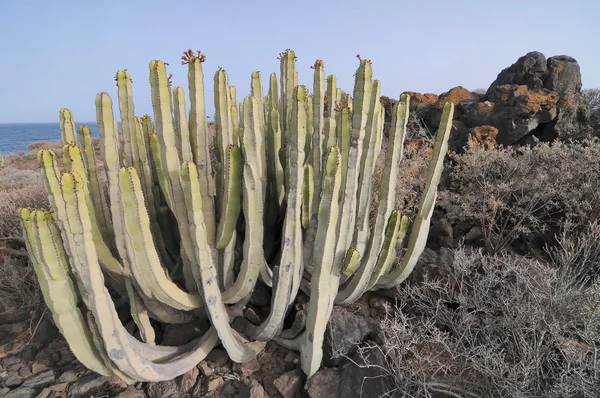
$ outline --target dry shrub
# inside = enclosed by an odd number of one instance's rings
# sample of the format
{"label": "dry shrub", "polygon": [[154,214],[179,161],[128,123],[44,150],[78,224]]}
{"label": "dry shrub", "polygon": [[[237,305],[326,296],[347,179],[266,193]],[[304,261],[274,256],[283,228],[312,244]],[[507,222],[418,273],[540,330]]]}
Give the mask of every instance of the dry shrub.
{"label": "dry shrub", "polygon": [[365,357],[374,349],[382,350],[386,357],[388,374],[395,382],[396,388],[388,396],[401,397],[585,397],[600,397],[600,285],[597,281],[582,286],[576,273],[562,264],[550,264],[507,254],[490,256],[481,251],[468,251],[462,247],[456,250],[453,264],[448,266],[448,276],[416,285],[408,283],[400,289],[398,299],[401,310],[388,308],[387,315],[380,325],[379,331],[382,345],[364,347],[362,351]]}
{"label": "dry shrub", "polygon": [[551,144],[543,143],[534,147],[480,149],[476,151],[451,156],[450,179],[450,190],[457,195],[442,195],[447,200],[440,200],[437,205],[445,211],[450,220],[456,222],[470,222],[482,228],[486,250],[493,254],[507,248],[518,239],[527,242],[535,240],[548,240],[548,232],[555,233],[558,225],[570,218],[576,225],[585,226],[590,221],[600,219],[600,142],[594,138],[581,142],[565,142],[557,141]]}
{"label": "dry shrub", "polygon": [[42,303],[42,296],[34,269],[27,261],[6,255],[0,255],[0,313],[8,312],[15,313],[26,311],[30,312],[38,308]]}
{"label": "dry shrub", "polygon": [[[399,174],[395,177],[397,181],[395,208],[401,210],[403,214],[409,216],[412,220],[417,213],[419,206],[419,201],[425,186],[427,171],[429,163],[432,153],[431,149],[433,144],[431,141],[422,139],[411,141],[407,141],[404,146],[404,151],[403,158],[400,163]],[[387,147],[389,139],[384,136],[382,142],[382,149],[376,161],[373,177],[372,188],[372,201],[370,217],[372,224],[375,220],[380,199],[381,182],[385,165],[385,159]]]}
{"label": "dry shrub", "polygon": [[[22,207],[47,208],[49,205],[47,195],[44,189],[40,176],[31,174],[31,179],[25,186],[25,184],[0,190],[0,238],[20,238],[22,235],[19,218],[18,210]],[[21,183],[25,181],[18,180],[13,183]]]}

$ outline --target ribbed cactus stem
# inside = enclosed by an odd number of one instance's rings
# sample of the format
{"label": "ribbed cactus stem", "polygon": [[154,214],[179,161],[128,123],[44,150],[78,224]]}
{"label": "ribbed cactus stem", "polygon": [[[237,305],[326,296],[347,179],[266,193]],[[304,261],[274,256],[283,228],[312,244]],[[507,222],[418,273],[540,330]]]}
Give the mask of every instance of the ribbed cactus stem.
{"label": "ribbed cactus stem", "polygon": [[327,86],[326,90],[327,100],[327,108],[329,117],[335,117],[336,109],[338,101],[337,94],[337,80],[335,75],[327,75]]}
{"label": "ribbed cactus stem", "polygon": [[189,126],[187,120],[185,102],[185,93],[182,87],[174,87],[173,92],[174,114],[175,131],[177,136],[178,150],[181,161],[186,162],[191,162],[193,159],[192,150],[190,142]]}
{"label": "ribbed cactus stem", "polygon": [[114,254],[116,249],[115,242],[115,238],[113,226],[110,217],[110,211],[106,199],[102,183],[101,183],[96,163],[95,151],[92,140],[90,128],[87,126],[81,126],[79,129],[79,138],[80,146],[84,155],[86,168],[88,172],[88,185],[99,229],[104,241]]}
{"label": "ribbed cactus stem", "polygon": [[205,101],[204,77],[202,67],[202,58],[196,58],[188,63],[188,80],[190,104],[189,121],[190,140],[194,157],[194,161],[197,166],[203,206],[204,219],[206,227],[208,240],[213,246],[216,232],[216,225],[214,205],[215,185],[212,173],[212,168],[209,149],[209,134]]}
{"label": "ribbed cactus stem", "polygon": [[282,133],[282,148],[287,145],[286,139],[290,133],[289,131],[291,120],[292,109],[294,105],[294,100],[293,95],[295,88],[298,84],[298,80],[296,70],[296,56],[293,50],[288,49],[280,54],[280,70],[281,92],[281,97],[279,110],[280,116],[280,125]]}
{"label": "ribbed cactus stem", "polygon": [[404,281],[411,273],[426,245],[431,219],[437,196],[437,190],[443,169],[443,162],[448,149],[448,141],[451,130],[454,111],[454,105],[448,101],[444,106],[442,115],[436,137],[436,141],[434,147],[434,152],[429,164],[425,188],[421,198],[419,210],[415,221],[414,221],[406,250],[399,264],[380,280],[377,287],[382,288],[394,286]]}
{"label": "ribbed cactus stem", "polygon": [[59,123],[61,135],[61,141],[63,144],[73,143],[77,143],[75,123],[74,124],[73,115],[70,109],[62,108],[59,113]]}
{"label": "ribbed cactus stem", "polygon": [[325,139],[325,134],[324,130],[325,126],[324,112],[325,108],[325,75],[323,61],[317,60],[314,65],[313,88],[313,102],[312,121],[313,131],[312,136],[311,155],[314,180],[313,184],[315,189],[313,202],[313,209],[316,215],[320,198],[321,180],[322,173],[321,169],[325,160],[323,155],[325,152],[323,147]]}
{"label": "ribbed cactus stem", "polygon": [[[244,101],[244,119],[245,131],[242,142],[243,156],[245,160],[243,167],[243,212],[246,223],[242,262],[240,269],[234,284],[222,294],[225,303],[235,303],[250,295],[253,290],[259,275],[267,273],[267,268],[263,250],[263,240],[264,232],[263,225],[264,203],[262,196],[263,189],[262,187],[263,181],[259,172],[260,168],[260,155],[258,142],[262,140],[260,128],[260,121],[261,115],[256,97],[252,96],[247,96]],[[264,275],[268,280],[269,275]]]}
{"label": "ribbed cactus stem", "polygon": [[118,104],[120,112],[121,122],[123,134],[123,165],[135,167],[134,160],[136,157],[133,152],[138,149],[134,145],[135,126],[134,121],[135,114],[132,89],[132,80],[128,71],[126,70],[121,70],[117,72],[115,80],[117,81],[118,93]]}
{"label": "ribbed cactus stem", "polygon": [[[397,178],[393,178],[398,172],[407,125],[410,99],[408,95],[403,95],[400,101],[394,105],[392,116],[392,127],[389,135],[390,139],[387,149],[385,166],[383,172],[378,211],[366,252],[361,261],[358,271],[342,286],[336,299],[336,303],[350,303],[361,297],[367,291],[369,281],[381,255],[385,237],[385,228],[395,205]],[[389,244],[395,245],[395,241]]]}
{"label": "ribbed cactus stem", "polygon": [[260,326],[247,331],[250,335],[259,340],[270,340],[281,330],[288,307],[295,298],[298,290],[303,269],[302,235],[301,220],[302,189],[304,154],[304,142],[306,135],[306,105],[307,91],[304,86],[298,86],[294,89],[289,138],[287,148],[287,167],[288,189],[286,193],[286,201],[287,205],[282,237],[280,261],[274,272],[274,293],[271,299],[271,310],[268,317]]}
{"label": "ribbed cactus stem", "polygon": [[380,82],[376,80],[372,81],[371,106],[369,112],[364,143],[365,147],[363,153],[360,165],[361,174],[359,180],[358,204],[356,214],[356,226],[353,239],[354,245],[360,253],[365,253],[366,244],[370,229],[369,221],[372,195],[372,185],[374,169],[381,143],[381,137],[383,133],[378,122],[380,113],[381,104],[379,100],[380,96]]}
{"label": "ribbed cactus stem", "polygon": [[333,263],[335,251],[336,232],[339,205],[338,200],[341,183],[341,159],[338,147],[330,147],[324,166],[324,175],[321,199],[318,212],[318,225],[314,248],[310,262],[313,269],[311,282],[310,297],[305,334],[300,337],[301,363],[302,369],[308,377],[312,376],[320,367],[323,354],[322,349],[325,332],[329,316],[329,308],[331,304],[331,279],[334,272]]}
{"label": "ribbed cactus stem", "polygon": [[75,286],[70,276],[69,265],[59,232],[51,212],[35,211],[25,208],[20,210],[21,222],[26,245],[46,303],[51,312],[55,324],[69,345],[69,347],[77,359],[86,367],[102,375],[109,376],[114,373],[104,364],[99,352],[96,348],[83,316],[77,307],[78,300]]}
{"label": "ribbed cactus stem", "polygon": [[199,289],[203,294],[205,305],[213,326],[216,330],[223,345],[234,362],[242,363],[252,360],[264,347],[266,343],[262,342],[248,342],[229,325],[230,320],[224,304],[217,280],[217,273],[212,259],[210,247],[206,238],[206,234],[202,218],[201,203],[196,167],[190,163],[184,163],[182,170],[182,177],[187,205],[190,210],[190,215],[192,227],[192,234],[197,258],[202,266],[193,269],[195,279]]}

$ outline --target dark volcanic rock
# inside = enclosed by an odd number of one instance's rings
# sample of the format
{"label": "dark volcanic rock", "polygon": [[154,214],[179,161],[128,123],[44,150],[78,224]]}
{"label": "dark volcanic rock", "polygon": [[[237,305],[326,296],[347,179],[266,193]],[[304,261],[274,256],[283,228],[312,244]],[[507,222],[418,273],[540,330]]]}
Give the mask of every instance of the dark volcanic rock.
{"label": "dark volcanic rock", "polygon": [[[569,56],[561,55],[547,58],[541,52],[531,52],[518,59],[515,63],[501,71],[484,95],[473,93],[462,87],[456,87],[436,98],[430,95],[408,92],[411,96],[411,109],[428,130],[434,133],[438,128],[443,107],[446,102],[451,102],[455,105],[453,127],[449,142],[449,148],[460,153],[473,139],[474,127],[487,126],[497,129],[493,142],[488,140],[484,144],[488,146],[498,144],[506,145],[531,144],[539,141],[550,142],[556,139],[582,139],[590,136],[594,133],[590,123],[589,106],[581,92],[581,74],[579,65],[575,59]],[[391,110],[394,100],[381,101],[386,107],[386,124],[388,116],[391,122]]]}

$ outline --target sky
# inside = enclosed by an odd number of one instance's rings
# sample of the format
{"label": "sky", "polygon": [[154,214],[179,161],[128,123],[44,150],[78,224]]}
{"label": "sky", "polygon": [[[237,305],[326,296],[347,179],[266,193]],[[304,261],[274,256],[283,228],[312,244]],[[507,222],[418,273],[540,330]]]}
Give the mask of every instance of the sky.
{"label": "sky", "polygon": [[312,65],[316,59],[323,59],[326,74],[336,74],[339,87],[351,93],[358,64],[357,54],[372,61],[374,77],[382,82],[382,95],[398,98],[403,91],[442,93],[458,85],[470,89],[487,88],[500,72],[529,51],[541,51],[545,56],[570,55],[580,63],[584,88],[600,87],[600,0],[529,0],[477,1],[397,0],[293,1],[289,0],[169,1],[140,0],[130,1],[0,0],[0,77],[0,123],[27,122],[58,122],[59,110],[64,107],[71,109],[77,123],[95,121],[95,98],[98,92],[108,92],[114,101],[117,118],[115,74],[119,69],[128,69],[132,77],[136,115],[152,114],[149,79],[149,62],[156,59],[168,62],[173,84],[187,89],[187,66],[182,66],[180,57],[186,49],[200,50],[208,57],[204,65],[207,111],[211,117],[214,113],[212,80],[215,72],[221,66],[228,72],[230,84],[237,87],[239,101],[249,94],[251,72],[260,70],[266,91],[270,72],[279,72],[278,54],[289,47],[296,52],[299,81],[312,89]]}

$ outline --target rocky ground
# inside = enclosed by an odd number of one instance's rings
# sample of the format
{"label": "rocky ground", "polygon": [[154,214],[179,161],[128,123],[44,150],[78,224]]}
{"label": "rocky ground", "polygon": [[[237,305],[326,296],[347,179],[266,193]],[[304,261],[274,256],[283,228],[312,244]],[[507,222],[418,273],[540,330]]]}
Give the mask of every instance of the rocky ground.
{"label": "rocky ground", "polygon": [[[381,371],[374,368],[360,367],[365,363],[356,351],[357,344],[368,339],[376,339],[377,318],[384,313],[384,302],[392,303],[388,298],[378,295],[367,295],[354,305],[335,309],[329,325],[326,347],[325,367],[306,383],[306,378],[301,370],[298,353],[284,348],[271,341],[256,359],[244,364],[231,363],[224,349],[216,348],[195,368],[174,380],[155,383],[140,383],[130,386],[116,377],[105,377],[84,368],[71,352],[66,342],[46,315],[34,326],[26,316],[1,319],[0,333],[3,337],[0,346],[0,397],[7,398],[41,397],[45,398],[72,397],[154,397],[250,397],[254,398],[281,397],[287,398],[298,397],[324,398],[329,397],[353,397],[366,396],[379,396],[389,390]],[[190,340],[203,332],[205,325],[185,324],[165,331],[163,342],[175,344]],[[375,364],[382,359],[376,355],[369,361]]]}

